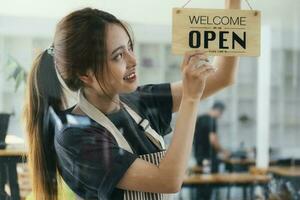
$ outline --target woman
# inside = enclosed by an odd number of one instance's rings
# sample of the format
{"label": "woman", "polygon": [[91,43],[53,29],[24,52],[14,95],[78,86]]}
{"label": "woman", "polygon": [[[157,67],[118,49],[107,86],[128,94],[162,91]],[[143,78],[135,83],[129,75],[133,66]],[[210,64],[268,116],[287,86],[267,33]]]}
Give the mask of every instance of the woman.
{"label": "woman", "polygon": [[[67,184],[80,198],[87,199],[160,199],[166,198],[168,193],[175,193],[179,191],[184,177],[188,159],[190,155],[198,106],[201,98],[207,97],[232,83],[236,69],[237,59],[233,57],[221,58],[215,58],[214,65],[202,62],[208,59],[201,50],[186,52],[181,68],[182,72],[182,81],[169,84],[148,85],[137,87],[136,60],[133,51],[133,42],[126,26],[111,14],[95,9],[87,8],[74,12],[63,18],[57,26],[53,44],[53,50],[44,51],[37,59],[33,66],[29,78],[27,94],[27,101],[24,112],[29,145],[29,161],[32,171],[33,188],[35,199],[52,200],[57,199],[58,173]],[[77,104],[69,109],[64,110],[67,98],[61,85],[65,85],[73,91],[79,91],[79,98]],[[170,132],[171,112],[178,112],[174,135],[168,149],[166,151],[162,137]],[[234,8],[239,6],[241,0],[227,0],[228,6]],[[217,73],[214,66],[219,68]]]}

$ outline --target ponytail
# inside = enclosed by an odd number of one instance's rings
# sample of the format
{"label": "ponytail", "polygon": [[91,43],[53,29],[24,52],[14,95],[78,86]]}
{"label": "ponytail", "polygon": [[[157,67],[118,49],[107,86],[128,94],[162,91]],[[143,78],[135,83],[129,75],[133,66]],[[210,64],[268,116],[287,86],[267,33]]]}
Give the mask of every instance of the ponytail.
{"label": "ponytail", "polygon": [[62,89],[56,73],[53,56],[51,56],[47,51],[43,51],[35,60],[28,78],[26,94],[26,101],[24,109],[24,118],[27,140],[29,148],[28,157],[29,164],[31,171],[32,183],[34,198],[36,200],[57,200],[58,183],[57,174],[57,164],[54,147],[54,130],[49,123],[48,111],[50,106],[57,112],[65,102]]}

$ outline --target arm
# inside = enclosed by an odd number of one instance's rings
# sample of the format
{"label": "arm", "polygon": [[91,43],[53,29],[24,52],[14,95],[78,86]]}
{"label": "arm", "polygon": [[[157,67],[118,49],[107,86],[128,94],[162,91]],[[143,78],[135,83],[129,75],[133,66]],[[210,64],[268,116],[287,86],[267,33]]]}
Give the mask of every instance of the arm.
{"label": "arm", "polygon": [[219,139],[217,133],[217,119],[215,118],[210,118],[210,124],[209,129],[210,127],[209,134],[209,141],[212,147],[216,152],[221,153],[225,153],[226,155],[226,152],[224,148],[223,150],[221,143],[220,145]]}
{"label": "arm", "polygon": [[[238,60],[240,60],[236,57],[230,57],[216,56],[213,61],[213,66],[214,66],[218,68],[217,72],[207,78],[206,86],[201,99],[207,98],[208,97],[220,90],[224,88],[233,84],[235,80],[235,75],[237,71],[238,67]],[[177,112],[182,98],[182,82],[180,81],[178,82],[172,83],[171,87],[174,98],[173,105],[173,112]],[[240,0],[226,0],[225,3],[225,8],[228,9],[239,9],[240,7]]]}
{"label": "arm", "polygon": [[219,152],[223,152],[224,150],[219,142],[219,140],[217,134],[213,132],[212,131],[209,135],[209,139],[211,144],[216,151]]}
{"label": "arm", "polygon": [[143,160],[139,159],[136,160],[127,171],[122,179],[118,185],[119,188],[140,191],[164,193],[175,193],[179,191],[184,175],[192,144],[195,120],[196,120],[198,102],[190,102],[187,100],[183,99],[182,103],[180,106],[177,119],[176,126],[174,130],[174,135],[170,146],[164,159],[163,159],[158,167]]}
{"label": "arm", "polygon": [[219,141],[217,134],[213,132],[211,132],[209,136],[210,142],[213,148],[219,153],[221,153],[220,155],[223,159],[227,159],[229,158],[231,154],[228,150],[223,148]]}
{"label": "arm", "polygon": [[123,176],[117,187],[122,189],[148,192],[167,193],[173,193],[180,190],[184,177],[188,161],[191,151],[197,114],[197,108],[205,86],[205,82],[208,75],[214,72],[214,70],[210,65],[202,68],[195,68],[195,61],[192,57],[200,53],[200,51],[195,51],[194,53],[190,52],[186,54],[182,67],[183,79],[183,90],[182,101],[181,101],[174,131],[174,135],[165,156],[160,162],[159,167],[140,159],[136,159]]}

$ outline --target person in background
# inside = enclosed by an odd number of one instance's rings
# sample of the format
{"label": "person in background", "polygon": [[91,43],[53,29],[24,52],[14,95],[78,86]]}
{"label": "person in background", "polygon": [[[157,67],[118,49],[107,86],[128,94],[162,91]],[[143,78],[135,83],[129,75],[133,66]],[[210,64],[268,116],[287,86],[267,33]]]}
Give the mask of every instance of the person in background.
{"label": "person in background", "polygon": [[[220,101],[216,101],[213,105],[211,109],[206,113],[197,117],[194,140],[194,155],[197,161],[197,165],[202,167],[203,173],[217,173],[219,164],[217,157],[218,153],[222,153],[225,158],[229,157],[229,153],[222,147],[219,141],[217,134],[217,119],[221,117],[225,109],[225,105]],[[207,200],[211,199],[213,189],[210,187],[204,187],[206,188],[196,189],[196,200]]]}
{"label": "person in background", "polygon": [[197,163],[197,165],[202,166],[204,162],[209,162],[211,166],[211,173],[218,173],[218,161],[217,157],[218,153],[224,154],[222,155],[228,158],[229,154],[228,151],[223,148],[220,143],[217,134],[217,121],[222,115],[225,109],[225,105],[220,101],[216,101],[208,112],[202,115],[198,116],[195,129],[194,150],[195,156]]}

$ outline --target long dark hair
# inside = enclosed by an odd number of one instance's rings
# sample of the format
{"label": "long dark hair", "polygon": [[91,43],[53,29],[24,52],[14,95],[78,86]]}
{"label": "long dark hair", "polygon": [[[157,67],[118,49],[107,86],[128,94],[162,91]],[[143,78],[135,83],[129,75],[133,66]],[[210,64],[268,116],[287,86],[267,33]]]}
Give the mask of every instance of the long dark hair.
{"label": "long dark hair", "polygon": [[95,74],[98,82],[103,91],[107,91],[105,75],[110,72],[107,68],[106,28],[108,24],[117,24],[124,28],[132,43],[133,43],[127,26],[114,16],[106,12],[90,8],[86,8],[71,13],[62,19],[57,25],[53,45],[53,56],[47,51],[42,52],[35,60],[28,78],[26,94],[26,101],[24,109],[24,119],[29,149],[28,158],[31,171],[34,196],[36,200],[57,200],[58,185],[57,168],[57,164],[53,142],[54,138],[54,134],[46,130],[44,125],[48,123],[47,115],[50,105],[56,111],[62,110],[66,103],[66,99],[57,76],[56,69],[70,90],[76,91],[85,85],[79,78],[80,75],[85,75],[89,69]]}

